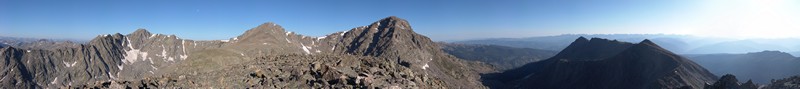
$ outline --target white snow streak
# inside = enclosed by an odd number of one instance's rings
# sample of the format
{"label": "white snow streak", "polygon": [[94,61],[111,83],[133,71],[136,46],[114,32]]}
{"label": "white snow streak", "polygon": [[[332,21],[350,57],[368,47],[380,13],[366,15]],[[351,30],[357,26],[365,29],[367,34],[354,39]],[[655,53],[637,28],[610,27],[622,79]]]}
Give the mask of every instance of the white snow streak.
{"label": "white snow streak", "polygon": [[32,51],[31,50],[27,50],[28,53]]}
{"label": "white snow streak", "polygon": [[324,39],[328,36],[321,36],[323,37],[318,37],[316,38],[317,40]]}
{"label": "white snow streak", "polygon": [[181,60],[185,60],[188,56],[187,57],[186,53],[187,55],[185,45],[185,40],[182,40],[182,42],[181,46],[184,54],[182,55],[180,55]]}
{"label": "white snow streak", "polygon": [[56,79],[55,77],[51,83],[52,84],[56,84],[58,79],[58,77],[56,77]]}
{"label": "white snow streak", "polygon": [[121,65],[118,65],[118,68],[120,71],[123,70],[124,65],[123,64],[119,64]]}
{"label": "white snow streak", "polygon": [[229,42],[229,40],[221,40],[219,41],[225,42]]}
{"label": "white snow streak", "polygon": [[166,53],[166,48],[162,45],[161,44],[162,48],[162,52],[161,56],[165,59],[167,58],[167,53],[166,55],[167,51]]}
{"label": "white snow streak", "polygon": [[305,53],[306,51],[307,54],[311,54],[311,53],[307,47],[308,46],[306,46],[302,43],[301,42],[301,47]]}
{"label": "white snow streak", "polygon": [[289,43],[293,43],[289,40],[288,39],[288,38],[285,38],[285,40]]}
{"label": "white snow streak", "polygon": [[292,32],[288,32],[287,30],[286,34],[287,36],[291,34],[292,34]]}
{"label": "white snow streak", "polygon": [[149,66],[154,70],[158,70],[158,68],[152,65]]}

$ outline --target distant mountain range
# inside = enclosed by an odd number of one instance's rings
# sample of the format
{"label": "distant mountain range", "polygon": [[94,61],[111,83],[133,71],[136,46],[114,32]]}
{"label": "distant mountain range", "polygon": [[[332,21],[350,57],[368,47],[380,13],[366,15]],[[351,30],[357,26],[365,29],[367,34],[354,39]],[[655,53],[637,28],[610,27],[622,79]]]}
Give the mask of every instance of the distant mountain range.
{"label": "distant mountain range", "polygon": [[755,52],[743,54],[714,54],[692,55],[685,55],[690,59],[691,59],[704,67],[708,69],[713,73],[717,75],[731,74],[735,75],[740,79],[752,79],[756,83],[761,84],[765,84],[770,83],[771,80],[776,79],[786,78],[791,76],[800,75],[800,58],[795,57],[787,53],[778,51],[763,51],[761,52]]}
{"label": "distant mountain range", "polygon": [[634,42],[646,39],[648,39],[658,44],[662,47],[678,54],[704,54],[727,53],[740,53],[755,52],[767,50],[776,50],[780,51],[791,52],[795,55],[800,55],[800,39],[793,38],[775,39],[730,39],[722,38],[700,37],[688,35],[649,34],[568,34],[564,35],[520,38],[498,38],[474,40],[455,41],[451,43],[474,44],[486,44],[516,47],[540,49],[548,50],[559,51],[567,47],[571,40],[578,37],[594,37],[611,39],[629,42]]}
{"label": "distant mountain range", "polygon": [[65,47],[39,46],[32,46],[40,43],[4,45],[0,50],[1,65],[2,71],[0,85],[7,88],[174,88],[178,87],[189,88],[211,87],[222,88],[242,88],[251,87],[274,88],[441,88],[480,88],[484,86],[479,82],[478,73],[493,71],[488,65],[475,62],[463,61],[442,51],[438,45],[425,36],[415,33],[407,21],[393,16],[379,20],[366,26],[354,28],[348,31],[334,33],[321,37],[309,37],[286,31],[279,25],[272,23],[265,23],[249,30],[239,36],[224,40],[199,41],[180,38],[174,35],[154,34],[144,29],[139,29],[130,34],[112,34],[100,35],[85,44],[71,43],[62,43],[69,45]]}
{"label": "distant mountain range", "polygon": [[555,55],[557,53],[554,51],[544,50],[528,48],[519,48],[503,46],[493,45],[460,44],[446,43],[441,43],[444,51],[461,59],[467,60],[484,62],[489,64],[493,66],[499,70],[504,70],[511,69],[519,67],[528,63],[539,61],[549,58]]}

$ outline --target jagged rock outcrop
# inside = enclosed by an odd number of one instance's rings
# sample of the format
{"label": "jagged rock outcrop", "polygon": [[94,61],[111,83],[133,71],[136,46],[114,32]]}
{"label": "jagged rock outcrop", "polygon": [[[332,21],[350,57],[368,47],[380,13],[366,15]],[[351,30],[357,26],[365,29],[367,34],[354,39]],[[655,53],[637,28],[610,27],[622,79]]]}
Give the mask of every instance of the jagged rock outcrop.
{"label": "jagged rock outcrop", "polygon": [[[445,53],[430,39],[414,32],[406,20],[392,16],[362,27],[355,28],[349,31],[333,33],[322,37],[310,37],[288,32],[275,23],[266,23],[251,29],[239,36],[226,40],[198,41],[183,39],[173,35],[153,34],[144,29],[139,29],[127,35],[118,34],[110,35],[101,35],[86,44],[80,44],[80,48],[36,49],[20,49],[4,46],[2,56],[6,65],[0,66],[5,72],[0,83],[6,86],[25,86],[33,88],[93,87],[108,88],[139,87],[161,88],[170,87],[221,87],[232,88],[251,87],[294,88],[298,87],[321,88],[475,88],[484,88],[479,81],[478,73],[492,70],[482,63],[463,61]],[[362,83],[367,76],[372,83]],[[259,71],[273,71],[268,73]]]}
{"label": "jagged rock outcrop", "polygon": [[[645,40],[637,44],[613,41],[604,39],[594,38],[588,41],[581,37],[573,45],[579,47],[569,47],[554,57],[543,61],[531,63],[519,68],[506,71],[502,73],[492,74],[486,74],[482,78],[486,80],[485,84],[495,88],[530,88],[553,89],[641,89],[666,88],[702,88],[704,84],[709,83],[715,80],[714,76],[702,67],[680,56],[674,54],[660,47],[648,40]],[[560,55],[575,55],[573,56],[558,56]]]}
{"label": "jagged rock outcrop", "polygon": [[792,76],[792,77],[781,79],[776,80],[772,80],[770,84],[769,84],[762,88],[765,89],[800,89],[800,76]]}
{"label": "jagged rock outcrop", "polygon": [[755,84],[750,80],[749,79],[746,83],[742,83],[744,84],[738,82],[738,79],[736,79],[736,76],[729,74],[725,74],[727,75],[724,75],[717,81],[713,84],[711,85],[706,85],[704,89],[758,89],[758,86]]}

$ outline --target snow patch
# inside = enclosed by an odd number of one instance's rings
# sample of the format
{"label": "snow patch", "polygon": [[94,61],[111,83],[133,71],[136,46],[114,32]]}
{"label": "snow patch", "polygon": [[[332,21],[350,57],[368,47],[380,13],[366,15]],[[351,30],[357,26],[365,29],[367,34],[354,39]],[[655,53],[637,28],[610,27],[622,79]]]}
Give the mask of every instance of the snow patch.
{"label": "snow patch", "polygon": [[128,44],[126,44],[130,50],[127,50],[125,55],[123,55],[124,57],[123,62],[126,63],[133,63],[137,61],[138,61],[138,58],[140,54],[142,59],[142,60],[146,60],[143,58],[146,58],[148,54],[147,52],[143,52],[138,49],[134,49],[132,46],[131,42],[128,37],[127,39],[126,37],[127,43]]}
{"label": "snow patch", "polygon": [[331,49],[331,51],[335,51],[333,50],[338,46],[334,45]]}
{"label": "snow patch", "polygon": [[225,42],[229,42],[229,40],[221,40],[219,41]]}
{"label": "snow patch", "polygon": [[118,79],[109,73],[111,72],[107,72],[107,76],[108,74],[110,78],[113,79]]}
{"label": "snow patch", "polygon": [[288,38],[285,38],[285,40],[289,43],[293,43],[289,40],[288,39]]}
{"label": "snow patch", "polygon": [[174,61],[174,58],[173,57],[169,57],[168,60],[170,61]]}
{"label": "snow patch", "polygon": [[167,57],[167,56],[166,52],[167,54],[166,49],[162,44],[162,52],[160,56],[161,56],[166,59]]}
{"label": "snow patch", "polygon": [[327,36],[320,36],[322,37],[318,37],[315,39],[319,40],[321,39],[325,39]]}
{"label": "snow patch", "polygon": [[67,67],[71,67],[73,66],[78,62],[76,61],[72,63],[71,63],[64,61],[63,64]]}
{"label": "snow patch", "polygon": [[267,43],[262,43],[263,45],[267,45]]}
{"label": "snow patch", "polygon": [[147,38],[152,38],[158,34],[150,34],[152,35]]}
{"label": "snow patch", "polygon": [[427,67],[428,69],[429,65],[427,63],[421,67],[423,68],[421,69],[426,70]]}
{"label": "snow patch", "polygon": [[238,40],[238,37],[236,37],[232,39],[235,41]]}
{"label": "snow patch", "polygon": [[242,56],[244,56],[244,54],[242,53],[239,54]]}
{"label": "snow patch", "polygon": [[305,53],[306,51],[307,54],[311,54],[311,53],[307,47],[308,46],[306,46],[302,43],[301,42],[301,47]]}
{"label": "snow patch", "polygon": [[158,70],[158,68],[152,65],[149,66],[154,70]]}
{"label": "snow patch", "polygon": [[117,66],[119,67],[118,68],[120,71],[123,70],[124,66],[125,65],[121,64]]}
{"label": "snow patch", "polygon": [[52,84],[56,84],[58,79],[58,77],[55,77],[51,83]]}
{"label": "snow patch", "polygon": [[342,32],[341,31],[340,36],[344,36],[348,31],[343,31],[345,32]]}
{"label": "snow patch", "polygon": [[320,53],[321,51],[320,50],[316,50],[315,52]]}
{"label": "snow patch", "polygon": [[32,52],[30,51],[32,50],[27,50],[28,53]]}
{"label": "snow patch", "polygon": [[294,32],[291,32],[287,31],[286,34],[287,36],[293,33]]}
{"label": "snow patch", "polygon": [[181,60],[184,60],[189,57],[186,55],[180,55]]}

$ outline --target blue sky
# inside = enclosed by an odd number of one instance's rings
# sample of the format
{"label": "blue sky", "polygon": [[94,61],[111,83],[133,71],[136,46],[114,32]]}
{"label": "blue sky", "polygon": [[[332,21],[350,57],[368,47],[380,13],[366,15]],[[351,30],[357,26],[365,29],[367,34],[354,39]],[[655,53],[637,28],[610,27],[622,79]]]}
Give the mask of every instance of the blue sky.
{"label": "blue sky", "polygon": [[[289,31],[311,36],[320,36],[330,33],[348,30],[355,27],[366,25],[387,16],[396,16],[408,20],[416,32],[438,41],[507,37],[524,37],[566,34],[653,34],[657,33],[741,37],[794,37],[788,34],[776,36],[776,33],[800,33],[796,25],[800,2],[789,0],[608,0],[456,0],[452,1],[432,0],[389,1],[381,0],[343,0],[339,1],[329,0],[274,0],[232,1],[214,0],[210,1],[196,0],[168,0],[156,1],[138,0],[134,1],[112,0],[79,0],[75,1],[59,0],[1,0],[0,5],[0,36],[47,38],[78,39],[87,40],[101,34],[121,33],[126,34],[143,27],[154,33],[173,34],[183,38],[202,40],[213,40],[226,39],[237,36],[249,29],[266,22],[274,22],[280,24]],[[764,32],[764,29],[777,29]],[[714,33],[722,31],[730,33]]]}

